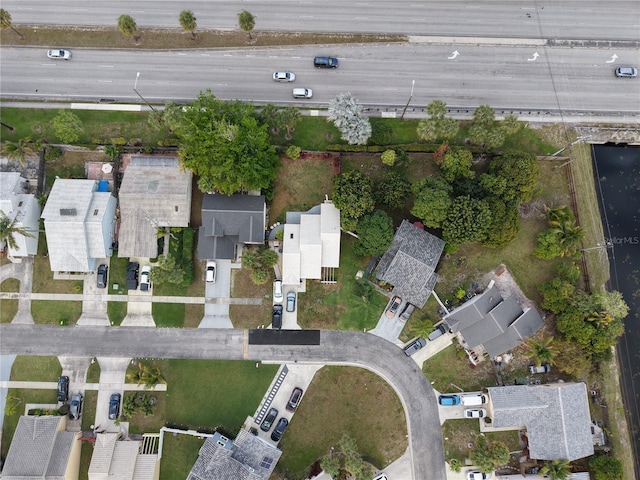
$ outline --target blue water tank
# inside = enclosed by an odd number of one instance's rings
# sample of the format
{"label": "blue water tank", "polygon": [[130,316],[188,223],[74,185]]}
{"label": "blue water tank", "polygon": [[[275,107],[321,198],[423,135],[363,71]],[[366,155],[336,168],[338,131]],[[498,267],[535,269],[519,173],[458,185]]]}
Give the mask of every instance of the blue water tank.
{"label": "blue water tank", "polygon": [[100,180],[98,186],[98,192],[108,192],[108,180]]}

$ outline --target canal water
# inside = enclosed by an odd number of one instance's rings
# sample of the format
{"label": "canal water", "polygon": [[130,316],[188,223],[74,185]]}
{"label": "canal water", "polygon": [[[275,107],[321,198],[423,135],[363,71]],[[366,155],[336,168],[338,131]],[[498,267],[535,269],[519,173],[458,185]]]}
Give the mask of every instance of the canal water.
{"label": "canal water", "polygon": [[640,273],[640,147],[605,145],[593,147],[593,160],[596,185],[600,198],[600,207],[611,270],[610,289],[620,291],[629,307],[629,314],[625,321],[625,333],[618,343],[618,355],[621,368],[621,386],[632,438],[636,473],[636,478],[640,478]]}

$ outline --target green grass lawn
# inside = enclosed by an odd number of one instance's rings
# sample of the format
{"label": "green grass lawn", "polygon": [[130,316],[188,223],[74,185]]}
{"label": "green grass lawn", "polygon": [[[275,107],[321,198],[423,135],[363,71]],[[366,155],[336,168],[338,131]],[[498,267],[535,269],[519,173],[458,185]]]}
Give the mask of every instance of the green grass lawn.
{"label": "green grass lawn", "polygon": [[89,383],[98,383],[99,381],[101,369],[100,370],[99,362],[95,361],[89,365],[87,372],[86,382]]}
{"label": "green grass lawn", "polygon": [[74,325],[82,314],[82,302],[61,300],[57,301],[51,300],[34,300],[31,304],[31,312],[36,324],[55,325],[60,325],[60,321],[66,321],[68,325]]}
{"label": "green grass lawn", "polygon": [[197,458],[199,450],[204,443],[204,439],[184,434],[176,434],[164,433],[162,458],[160,464],[161,480],[183,480],[187,477]]}
{"label": "green grass lawn", "polygon": [[[392,388],[376,375],[364,369],[345,367],[324,367],[316,374],[292,420],[282,441],[283,454],[276,468],[277,472],[289,479],[307,479],[309,468],[315,461],[328,454],[332,446],[336,446],[344,433],[356,439],[361,454],[378,468],[383,468],[403,454],[407,447],[405,416],[399,400]],[[374,415],[370,412],[384,412],[384,415]]]}
{"label": "green grass lawn", "polygon": [[11,380],[16,381],[32,381],[53,382],[57,381],[62,372],[62,368],[57,357],[51,356],[31,356],[21,355],[16,357],[11,370]]}
{"label": "green grass lawn", "polygon": [[184,327],[185,313],[185,304],[167,303],[162,303],[154,302],[152,305],[152,312],[153,318],[157,327],[170,328],[180,328]]}
{"label": "green grass lawn", "polygon": [[[444,440],[445,456],[447,460],[454,458],[460,461],[462,465],[465,465],[465,460],[469,458],[470,453],[477,441],[477,437],[481,433],[478,419],[457,419],[455,420],[448,420],[443,424],[442,431]],[[513,431],[493,432],[484,434],[488,443],[495,441],[499,441],[505,443],[510,451],[520,451],[519,437],[518,430]]]}
{"label": "green grass lawn", "polygon": [[251,273],[249,269],[244,268],[231,270],[232,280],[231,296],[237,298],[263,298],[262,305],[229,305],[229,312],[231,320],[235,328],[257,328],[261,325],[269,325],[271,322],[271,316],[272,304],[271,297],[272,293],[273,269],[270,269],[268,281],[261,285],[256,285],[251,279]]}
{"label": "green grass lawn", "polygon": [[495,378],[491,363],[490,361],[485,361],[474,367],[469,362],[466,358],[461,359],[457,357],[458,348],[457,343],[450,346],[428,359],[423,366],[423,371],[428,379],[433,382],[433,387],[440,392],[458,392],[457,386],[467,391],[474,391],[486,387],[495,385]]}
{"label": "green grass lawn", "polygon": [[[0,323],[10,323],[16,314],[19,306],[18,300],[6,299],[0,299]],[[0,292],[19,292],[19,285],[20,283],[17,279],[9,278],[0,283]]]}

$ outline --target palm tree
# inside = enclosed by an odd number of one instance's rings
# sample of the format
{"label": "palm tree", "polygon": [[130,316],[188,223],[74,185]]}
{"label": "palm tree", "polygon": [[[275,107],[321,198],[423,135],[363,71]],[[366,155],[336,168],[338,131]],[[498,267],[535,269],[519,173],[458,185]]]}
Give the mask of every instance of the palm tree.
{"label": "palm tree", "polygon": [[527,346],[529,347],[529,351],[525,355],[528,357],[533,359],[538,367],[545,363],[553,365],[555,357],[557,354],[552,345],[554,338],[553,336],[538,340],[531,340]]}
{"label": "palm tree", "polygon": [[185,10],[180,13],[179,18],[179,22],[184,31],[191,32],[194,39],[196,37],[195,30],[197,26],[196,18],[191,10]]}
{"label": "palm tree", "polygon": [[575,223],[575,218],[569,207],[565,206],[555,208],[551,208],[547,210],[546,214],[550,227],[556,227],[565,223],[571,224]]}
{"label": "palm tree", "polygon": [[248,32],[249,40],[253,39],[251,38],[251,32],[254,28],[255,24],[255,18],[249,11],[243,10],[238,14],[239,20],[239,26],[243,31]]}
{"label": "palm tree", "polygon": [[23,34],[22,34],[13,26],[12,21],[12,17],[10,13],[4,9],[0,9],[0,28],[4,30],[5,29],[10,28],[20,36],[20,38],[24,38]]}
{"label": "palm tree", "polygon": [[608,312],[604,311],[594,311],[589,314],[586,320],[589,322],[594,323],[598,328],[602,327],[606,327],[613,319],[613,318]]}
{"label": "palm tree", "polygon": [[22,166],[24,164],[26,157],[35,155],[35,150],[37,147],[36,143],[29,137],[20,138],[17,142],[7,141],[5,142],[0,152],[9,159],[19,161]]}
{"label": "palm tree", "polygon": [[556,227],[551,228],[556,233],[558,240],[558,244],[561,250],[561,256],[573,256],[578,251],[579,245],[584,236],[584,231],[582,227],[575,225],[575,223],[570,224],[568,223],[562,223]]}
{"label": "palm tree", "polygon": [[541,468],[539,473],[542,475],[548,475],[551,480],[564,480],[568,478],[571,472],[570,466],[570,462],[567,460],[561,459],[559,460],[554,460],[549,463],[545,465]]}
{"label": "palm tree", "polygon": [[135,21],[131,16],[127,15],[121,15],[118,19],[117,23],[119,29],[123,35],[129,37],[133,36],[137,29],[137,25]]}
{"label": "palm tree", "polygon": [[145,388],[151,388],[160,383],[165,384],[167,383],[165,378],[162,373],[158,365],[154,362],[153,367],[145,367],[144,376]]}
{"label": "palm tree", "polygon": [[0,211],[0,246],[2,249],[6,245],[13,249],[18,249],[18,244],[15,238],[15,235],[21,235],[33,238],[35,237],[26,227],[16,226],[17,217],[11,220],[4,212]]}

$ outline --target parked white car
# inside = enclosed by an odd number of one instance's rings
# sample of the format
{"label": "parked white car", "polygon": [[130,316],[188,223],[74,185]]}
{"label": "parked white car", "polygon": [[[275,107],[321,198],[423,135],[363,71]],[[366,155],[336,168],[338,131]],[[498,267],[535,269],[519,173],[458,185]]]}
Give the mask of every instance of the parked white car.
{"label": "parked white car", "polygon": [[211,283],[215,283],[216,279],[216,270],[217,270],[215,261],[207,261],[206,266],[206,271],[205,276],[206,282]]}
{"label": "parked white car", "polygon": [[151,267],[148,265],[143,266],[140,272],[140,291],[151,291],[151,279],[150,281]]}
{"label": "parked white car", "polygon": [[487,413],[485,409],[479,408],[481,409],[466,409],[464,410],[464,414],[465,418],[485,418]]}
{"label": "parked white car", "polygon": [[273,286],[273,298],[276,304],[277,303],[282,303],[283,297],[282,281],[280,280],[275,280]]}

